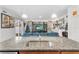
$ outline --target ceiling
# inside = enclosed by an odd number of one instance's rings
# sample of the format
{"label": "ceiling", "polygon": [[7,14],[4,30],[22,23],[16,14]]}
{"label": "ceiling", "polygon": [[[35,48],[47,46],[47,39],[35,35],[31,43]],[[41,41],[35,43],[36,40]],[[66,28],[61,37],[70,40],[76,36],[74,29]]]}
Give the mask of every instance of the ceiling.
{"label": "ceiling", "polygon": [[5,7],[12,10],[16,11],[18,15],[19,14],[21,17],[23,13],[24,14],[27,14],[28,15],[28,19],[39,19],[39,17],[40,15],[42,19],[50,19],[52,14],[54,13],[57,14],[57,17],[60,17],[68,13],[67,12],[68,5],[5,5],[2,7]]}

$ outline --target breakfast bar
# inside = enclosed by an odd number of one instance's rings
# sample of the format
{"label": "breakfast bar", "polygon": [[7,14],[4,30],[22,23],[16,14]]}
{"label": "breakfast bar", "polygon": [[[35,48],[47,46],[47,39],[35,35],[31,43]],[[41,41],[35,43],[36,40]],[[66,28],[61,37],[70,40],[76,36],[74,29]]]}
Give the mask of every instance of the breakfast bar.
{"label": "breakfast bar", "polygon": [[30,37],[23,37],[16,39],[10,39],[0,43],[0,52],[17,52],[19,54],[60,54],[64,53],[62,54],[67,53],[71,53],[71,52],[75,53],[79,53],[79,42],[77,42],[73,40],[63,37],[48,37],[44,36],[40,37],[36,36],[37,37],[32,36]]}

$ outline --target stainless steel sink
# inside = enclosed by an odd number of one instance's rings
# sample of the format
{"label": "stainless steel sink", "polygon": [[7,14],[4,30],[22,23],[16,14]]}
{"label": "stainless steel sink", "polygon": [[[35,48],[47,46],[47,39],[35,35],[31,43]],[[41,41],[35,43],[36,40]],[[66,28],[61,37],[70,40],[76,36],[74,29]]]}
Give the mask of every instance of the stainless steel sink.
{"label": "stainless steel sink", "polygon": [[46,40],[30,40],[29,42],[28,40],[27,46],[31,48],[47,48],[52,47],[52,43]]}

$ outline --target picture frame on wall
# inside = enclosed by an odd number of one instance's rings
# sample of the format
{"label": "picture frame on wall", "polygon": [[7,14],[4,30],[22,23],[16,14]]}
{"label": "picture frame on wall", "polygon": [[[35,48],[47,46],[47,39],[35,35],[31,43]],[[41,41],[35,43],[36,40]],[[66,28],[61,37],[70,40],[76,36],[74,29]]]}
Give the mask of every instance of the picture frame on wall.
{"label": "picture frame on wall", "polygon": [[72,10],[72,16],[77,16],[78,14],[77,10],[78,9],[74,8]]}
{"label": "picture frame on wall", "polygon": [[14,22],[13,17],[3,13],[1,13],[1,28],[14,28]]}

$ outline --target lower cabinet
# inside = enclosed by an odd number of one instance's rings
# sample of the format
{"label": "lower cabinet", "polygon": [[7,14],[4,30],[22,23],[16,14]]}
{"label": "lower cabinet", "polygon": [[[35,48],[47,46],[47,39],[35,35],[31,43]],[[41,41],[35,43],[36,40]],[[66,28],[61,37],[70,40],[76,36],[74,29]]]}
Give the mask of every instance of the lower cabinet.
{"label": "lower cabinet", "polygon": [[61,52],[61,54],[79,54],[79,52]]}
{"label": "lower cabinet", "polygon": [[19,52],[19,54],[59,54],[61,52]]}
{"label": "lower cabinet", "polygon": [[17,54],[17,52],[0,52],[0,54]]}
{"label": "lower cabinet", "polygon": [[18,54],[79,54],[79,52],[18,52]]}

